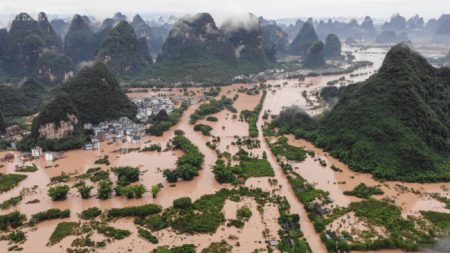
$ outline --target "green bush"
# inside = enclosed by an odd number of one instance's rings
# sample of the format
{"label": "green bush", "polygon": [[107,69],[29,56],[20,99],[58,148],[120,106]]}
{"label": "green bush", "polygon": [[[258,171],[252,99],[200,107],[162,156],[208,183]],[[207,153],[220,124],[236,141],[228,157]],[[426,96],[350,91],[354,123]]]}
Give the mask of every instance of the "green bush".
{"label": "green bush", "polygon": [[175,199],[173,202],[173,207],[176,208],[183,209],[187,209],[192,207],[192,202],[191,198],[187,197],[180,197],[182,198]]}
{"label": "green bush", "polygon": [[43,221],[54,219],[59,219],[66,218],[70,217],[70,211],[69,209],[63,210],[52,208],[53,209],[49,209],[46,211],[39,212],[37,213],[32,215],[29,222],[32,226]]}
{"label": "green bush", "polygon": [[139,206],[135,206],[120,208],[113,208],[107,211],[107,216],[110,218],[134,217],[142,217],[150,215],[159,213],[162,210],[160,206],[155,204],[147,204],[145,205]]}
{"label": "green bush", "polygon": [[373,195],[381,195],[385,193],[380,189],[377,187],[370,187],[363,183],[361,183],[355,187],[352,191],[344,191],[345,196],[346,195],[355,196],[361,198],[367,199],[371,197]]}
{"label": "green bush", "polygon": [[145,229],[141,228],[137,230],[139,231],[138,232],[139,236],[143,237],[145,239],[153,244],[157,244],[159,242],[158,238],[153,235],[152,234],[151,232]]}
{"label": "green bush", "polygon": [[171,141],[174,149],[181,149],[185,154],[177,160],[177,165],[176,169],[171,170],[167,169],[163,171],[163,175],[168,182],[176,182],[180,179],[187,180],[191,180],[198,175],[198,170],[200,170],[204,160],[204,155],[200,151],[197,146],[191,143],[192,142],[181,133],[177,133],[175,137]]}
{"label": "green bush", "polygon": [[204,118],[209,115],[220,112],[221,111],[225,108],[234,113],[238,112],[237,111],[232,105],[234,101],[224,96],[222,96],[220,100],[211,99],[206,103],[201,104],[198,108],[194,113],[190,115],[190,124],[194,124],[199,120]]}
{"label": "green bush", "polygon": [[116,175],[118,179],[117,184],[121,186],[125,186],[131,183],[136,182],[139,180],[140,170],[138,167],[124,166],[126,167],[115,167],[111,169]]}
{"label": "green bush", "polygon": [[13,228],[16,228],[22,225],[25,220],[26,220],[26,216],[17,211],[15,211],[4,215],[0,215],[0,230],[6,231],[9,227]]}
{"label": "green bush", "polygon": [[110,226],[102,225],[97,228],[97,231],[107,237],[118,240],[121,240],[131,235],[131,232],[127,230],[118,229]]}
{"label": "green bush", "polygon": [[246,110],[241,111],[241,118],[243,118],[249,125],[249,135],[252,139],[253,138],[257,137],[259,132],[256,124],[264,102],[267,92],[268,91],[264,90],[259,102],[255,108],[252,111]]}
{"label": "green bush", "polygon": [[105,156],[101,158],[96,160],[95,163],[96,164],[101,164],[110,165],[109,159],[108,155],[105,155]]}
{"label": "green bush", "polygon": [[196,124],[194,127],[194,131],[198,131],[202,133],[202,135],[207,136],[211,135],[210,134],[211,129],[212,131],[212,127],[208,125],[202,124]]}
{"label": "green bush", "polygon": [[178,123],[184,111],[188,108],[188,104],[183,102],[180,107],[181,108],[175,109],[170,113],[166,119],[159,119],[153,120],[152,125],[145,131],[149,134],[155,136],[162,136],[164,132],[170,129],[170,128]]}
{"label": "green bush", "polygon": [[21,200],[22,202],[22,196],[19,196],[15,197],[11,197],[10,199],[6,200],[1,203],[0,204],[0,209],[4,210],[9,208],[13,206],[16,206]]}
{"label": "green bush", "polygon": [[86,185],[83,181],[83,183],[77,186],[77,188],[80,194],[82,199],[87,199],[91,197],[91,190],[95,187],[91,186]]}
{"label": "green bush", "polygon": [[65,200],[70,189],[68,185],[60,185],[62,186],[57,186],[49,188],[48,193],[48,194],[51,198],[54,201],[58,201]]}
{"label": "green bush", "polygon": [[110,196],[113,190],[112,187],[112,182],[108,180],[104,180],[100,182],[97,191],[97,198],[105,200],[106,199],[110,198]]}
{"label": "green bush", "polygon": [[133,198],[142,198],[143,194],[146,192],[146,188],[144,185],[140,184],[139,185],[123,186],[117,186],[115,190],[116,191],[116,195],[120,196],[124,196],[130,199]]}
{"label": "green bush", "polygon": [[101,214],[102,211],[96,207],[92,207],[82,211],[80,214],[80,218],[87,220],[92,219],[93,219]]}
{"label": "green bush", "polygon": [[154,151],[161,152],[162,149],[160,145],[158,144],[152,144],[152,145],[145,147],[140,151],[144,152],[148,152],[149,150],[149,152]]}

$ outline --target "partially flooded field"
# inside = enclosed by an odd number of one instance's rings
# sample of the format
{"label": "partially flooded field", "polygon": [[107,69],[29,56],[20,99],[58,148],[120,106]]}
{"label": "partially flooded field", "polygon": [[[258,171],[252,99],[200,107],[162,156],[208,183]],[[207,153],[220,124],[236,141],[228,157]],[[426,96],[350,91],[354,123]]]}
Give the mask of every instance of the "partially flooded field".
{"label": "partially flooded field", "polygon": [[[351,74],[309,77],[302,81],[292,79],[286,80],[268,80],[269,88],[256,124],[258,132],[251,145],[238,144],[249,136],[249,123],[243,120],[240,112],[254,110],[263,94],[248,94],[240,88],[253,89],[256,84],[238,84],[222,87],[217,99],[223,96],[234,100],[233,105],[237,112],[224,109],[209,115],[217,120],[200,119],[195,123],[212,126],[208,136],[194,130],[194,125],[190,123],[190,117],[201,105],[209,100],[203,96],[208,88],[163,89],[139,91],[127,94],[131,98],[141,98],[154,95],[181,96],[187,93],[198,101],[186,110],[178,123],[159,137],[147,136],[139,143],[101,143],[101,149],[96,151],[76,150],[65,152],[64,158],[51,162],[45,161],[44,157],[25,163],[29,165],[35,164],[39,170],[32,172],[15,172],[16,168],[22,165],[18,158],[20,154],[16,152],[0,152],[0,157],[13,153],[16,159],[0,162],[0,172],[26,174],[27,178],[10,190],[0,194],[0,202],[19,196],[23,199],[16,205],[0,211],[0,216],[17,210],[29,217],[36,213],[52,208],[69,209],[72,215],[63,221],[80,222],[78,214],[89,208],[96,207],[102,210],[150,204],[160,205],[164,209],[172,209],[173,202],[181,197],[190,197],[193,202],[209,194],[215,194],[222,189],[236,189],[232,184],[218,184],[213,171],[216,161],[228,152],[232,157],[242,149],[248,152],[251,157],[264,158],[273,169],[273,176],[239,178],[239,185],[254,189],[259,189],[274,196],[281,196],[278,200],[269,199],[262,203],[249,196],[241,196],[238,201],[228,196],[223,203],[223,220],[214,233],[182,233],[172,226],[167,226],[151,233],[158,239],[158,244],[152,244],[139,235],[139,227],[132,218],[126,217],[108,222],[110,226],[132,232],[125,239],[111,240],[105,245],[94,248],[96,252],[148,252],[162,245],[177,246],[192,244],[200,251],[208,247],[211,243],[225,241],[233,247],[232,252],[267,252],[269,247],[277,252],[275,243],[281,241],[279,232],[286,224],[279,221],[283,200],[288,202],[284,215],[298,215],[301,232],[306,240],[312,252],[327,252],[326,246],[309,218],[305,207],[299,199],[285,174],[278,158],[272,154],[271,150],[263,135],[262,125],[271,119],[264,117],[264,111],[276,116],[283,108],[293,105],[298,105],[312,115],[316,115],[327,109],[327,105],[317,99],[316,93],[330,81],[345,77],[338,85],[346,85],[366,79],[378,69],[386,53],[385,49],[377,48],[366,50],[354,50],[355,59],[373,61],[373,66],[357,70]],[[367,174],[356,173],[341,162],[305,140],[299,140],[288,134],[288,144],[314,152],[314,157],[309,155],[301,162],[287,161],[293,170],[316,188],[329,193],[330,208],[345,208],[361,198],[344,194],[362,183],[382,189],[383,194],[373,196],[377,199],[390,198],[396,206],[401,207],[401,215],[405,218],[409,215],[420,215],[420,211],[434,211],[450,213],[443,202],[437,200],[436,196],[450,198],[450,183],[425,184],[377,181]],[[94,196],[83,200],[74,185],[78,182],[77,177],[96,167],[103,171],[119,166],[139,167],[141,174],[138,183],[146,186],[147,190],[141,198],[128,199],[122,196],[101,200]],[[176,129],[182,130],[187,139],[205,156],[202,168],[192,180],[169,183],[163,175],[164,169],[173,169],[184,152],[170,148],[170,142]],[[24,228],[27,239],[21,246],[23,252],[66,252],[78,236],[70,235],[54,245],[47,245],[49,239],[61,220],[57,219],[42,222],[32,227]],[[353,213],[349,212],[327,225],[327,229],[339,232],[357,230],[362,234],[384,234],[383,228],[368,226]],[[71,186],[67,199],[54,202],[47,194],[49,187],[66,183]],[[248,208],[252,215],[239,227],[229,224],[238,220],[236,211],[244,207]],[[141,152],[137,150],[153,144],[160,144],[162,151]],[[96,242],[108,240],[103,234],[92,232],[89,237]],[[69,181],[61,183],[52,183],[51,179],[62,175],[69,176]],[[154,198],[150,190],[156,184],[162,188]],[[109,164],[95,164],[107,154]],[[0,241],[0,249],[9,249],[8,241]],[[384,250],[378,253],[395,253],[404,251]],[[110,172],[111,181],[116,182],[118,178]],[[238,160],[229,159],[230,165],[238,164]],[[88,185],[98,186],[96,182],[87,182]],[[132,152],[121,152],[125,147]]]}

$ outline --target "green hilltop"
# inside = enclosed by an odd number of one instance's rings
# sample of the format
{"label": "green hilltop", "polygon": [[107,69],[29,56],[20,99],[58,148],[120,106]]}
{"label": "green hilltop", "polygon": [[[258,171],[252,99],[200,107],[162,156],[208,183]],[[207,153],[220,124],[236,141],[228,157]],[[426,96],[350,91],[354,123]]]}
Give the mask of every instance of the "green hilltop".
{"label": "green hilltop", "polygon": [[345,89],[336,106],[329,112],[318,118],[312,118],[300,111],[293,108],[283,111],[273,124],[295,134],[298,137],[309,139],[346,163],[355,171],[370,172],[376,177],[391,180],[416,181],[420,182],[441,181],[450,181],[450,68],[436,69],[427,62],[425,58],[404,44],[400,44],[393,47],[388,53],[379,72],[363,82],[350,85]]}

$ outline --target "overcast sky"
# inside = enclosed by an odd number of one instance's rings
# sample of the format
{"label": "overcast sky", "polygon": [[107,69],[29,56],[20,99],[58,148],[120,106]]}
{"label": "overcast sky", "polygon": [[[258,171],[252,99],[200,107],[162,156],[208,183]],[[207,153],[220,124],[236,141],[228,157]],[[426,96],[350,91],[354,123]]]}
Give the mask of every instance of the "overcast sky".
{"label": "overcast sky", "polygon": [[27,12],[31,14],[36,14],[41,11],[51,14],[71,15],[75,13],[94,15],[100,18],[108,17],[119,10],[129,16],[137,13],[148,14],[168,14],[172,13],[180,16],[187,13],[208,12],[218,15],[231,15],[236,13],[251,12],[259,16],[264,16],[272,19],[288,17],[336,17],[340,16],[351,17],[361,17],[368,15],[377,18],[388,18],[393,14],[397,12],[406,17],[418,14],[427,18],[437,17],[444,13],[450,13],[450,0],[306,0],[190,0],[0,0],[0,12],[1,16],[14,15],[20,12]]}

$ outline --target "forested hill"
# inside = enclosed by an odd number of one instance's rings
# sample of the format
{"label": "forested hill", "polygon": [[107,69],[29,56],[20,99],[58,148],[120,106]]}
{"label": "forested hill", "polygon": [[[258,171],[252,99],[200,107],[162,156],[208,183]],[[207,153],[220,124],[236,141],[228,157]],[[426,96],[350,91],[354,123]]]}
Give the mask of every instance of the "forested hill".
{"label": "forested hill", "polygon": [[308,116],[292,108],[281,113],[278,119],[274,121],[274,126],[283,127],[297,136],[311,140],[317,145],[327,150],[347,164],[354,170],[373,173],[376,177],[391,180],[420,181],[450,181],[450,69],[437,69],[432,66],[420,55],[404,44],[398,44],[389,51],[378,73],[363,82],[351,85],[347,88],[337,104],[332,110],[318,119],[312,119]]}

